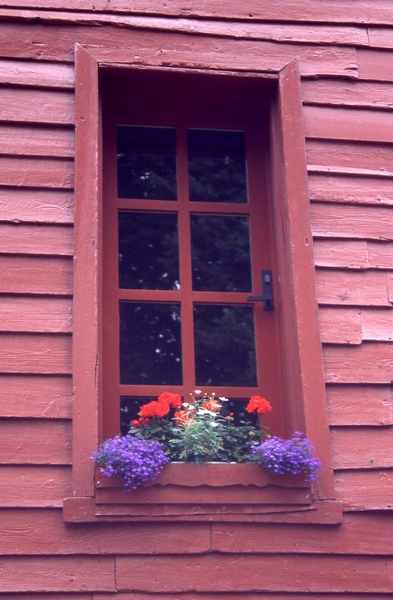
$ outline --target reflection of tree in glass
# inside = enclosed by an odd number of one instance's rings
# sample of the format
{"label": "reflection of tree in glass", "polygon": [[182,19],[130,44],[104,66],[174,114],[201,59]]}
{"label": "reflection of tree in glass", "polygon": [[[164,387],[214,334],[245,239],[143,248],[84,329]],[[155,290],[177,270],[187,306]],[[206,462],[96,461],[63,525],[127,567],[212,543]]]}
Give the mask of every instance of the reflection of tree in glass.
{"label": "reflection of tree in glass", "polygon": [[120,287],[124,289],[179,289],[179,255],[178,244],[177,215],[172,213],[120,211],[119,216],[119,275]]}
{"label": "reflection of tree in glass", "polygon": [[188,155],[190,198],[194,201],[207,201],[224,202],[247,203],[246,165],[245,156],[245,132],[237,131],[203,130],[193,129],[188,131]]}
{"label": "reflection of tree in glass", "polygon": [[197,304],[194,309],[195,350],[196,358],[196,382],[198,386],[216,386],[220,385],[251,386],[257,385],[256,376],[255,348],[253,310],[252,306],[220,305],[213,305]]}
{"label": "reflection of tree in glass", "polygon": [[118,195],[122,198],[175,200],[177,196],[176,173],[176,145],[175,130],[171,128],[152,127],[118,126],[118,149]]}
{"label": "reflection of tree in glass", "polygon": [[120,306],[120,378],[122,384],[149,384],[182,385],[181,342],[180,317],[180,305],[165,303],[139,303],[121,301]]}
{"label": "reflection of tree in glass", "polygon": [[192,250],[193,289],[200,291],[252,291],[251,277],[250,245],[248,217],[241,216],[215,215],[191,215]]}

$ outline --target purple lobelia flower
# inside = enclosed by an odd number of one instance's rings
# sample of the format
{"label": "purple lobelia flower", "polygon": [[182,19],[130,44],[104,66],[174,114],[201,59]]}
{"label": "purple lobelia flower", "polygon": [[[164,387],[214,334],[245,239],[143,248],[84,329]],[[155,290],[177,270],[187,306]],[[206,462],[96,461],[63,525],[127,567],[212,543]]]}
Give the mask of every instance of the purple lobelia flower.
{"label": "purple lobelia flower", "polygon": [[322,465],[321,461],[312,455],[313,446],[303,433],[295,432],[291,439],[287,440],[277,437],[273,437],[260,444],[255,445],[251,448],[250,461],[261,466],[268,472],[275,475],[296,475],[305,473],[310,482],[315,480]]}
{"label": "purple lobelia flower", "polygon": [[99,446],[98,451],[94,453],[92,457],[99,466],[102,474],[109,477],[116,476],[122,480],[123,487],[123,491],[129,491],[145,485],[149,481],[153,480],[158,476],[165,464],[169,463],[169,457],[163,450],[162,444],[156,441],[139,438],[129,435],[122,437],[118,435],[113,438],[106,440]]}

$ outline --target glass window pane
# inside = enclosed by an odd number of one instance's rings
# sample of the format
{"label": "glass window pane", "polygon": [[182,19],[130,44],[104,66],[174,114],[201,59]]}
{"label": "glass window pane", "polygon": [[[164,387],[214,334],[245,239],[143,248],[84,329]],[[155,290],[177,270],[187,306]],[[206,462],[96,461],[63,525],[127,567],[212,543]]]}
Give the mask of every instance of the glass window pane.
{"label": "glass window pane", "polygon": [[197,386],[257,386],[253,306],[236,305],[196,304],[194,310],[196,381]]}
{"label": "glass window pane", "polygon": [[176,173],[176,133],[174,128],[129,126],[118,126],[117,133],[118,194],[119,198],[175,200],[177,196]]}
{"label": "glass window pane", "polygon": [[181,339],[180,303],[141,303],[125,301],[120,301],[120,379],[122,384],[182,385]]}
{"label": "glass window pane", "polygon": [[190,200],[206,202],[222,202],[247,203],[246,164],[245,141],[245,133],[241,131],[229,131],[193,129],[188,131],[189,188],[190,192]]}
{"label": "glass window pane", "polygon": [[130,424],[132,420],[139,418],[138,414],[141,406],[151,401],[154,398],[148,397],[120,397],[120,425],[121,435],[126,435],[130,428]]}
{"label": "glass window pane", "polygon": [[179,261],[177,215],[172,213],[143,212],[119,211],[119,284],[122,289],[179,289]]}
{"label": "glass window pane", "polygon": [[251,275],[249,221],[247,216],[211,215],[199,215],[193,214],[191,218],[192,258],[193,289],[199,291],[238,291],[247,292],[252,290]]}

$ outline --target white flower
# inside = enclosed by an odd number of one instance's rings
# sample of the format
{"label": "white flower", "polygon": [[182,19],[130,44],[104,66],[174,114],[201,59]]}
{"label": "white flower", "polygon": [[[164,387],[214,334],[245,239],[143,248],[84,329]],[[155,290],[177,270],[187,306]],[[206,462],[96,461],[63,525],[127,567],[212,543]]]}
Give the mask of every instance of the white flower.
{"label": "white flower", "polygon": [[219,397],[219,400],[224,402],[229,400],[227,399],[229,398],[224,397]]}
{"label": "white flower", "polygon": [[196,390],[193,392],[197,395],[201,394],[203,392],[200,390]]}

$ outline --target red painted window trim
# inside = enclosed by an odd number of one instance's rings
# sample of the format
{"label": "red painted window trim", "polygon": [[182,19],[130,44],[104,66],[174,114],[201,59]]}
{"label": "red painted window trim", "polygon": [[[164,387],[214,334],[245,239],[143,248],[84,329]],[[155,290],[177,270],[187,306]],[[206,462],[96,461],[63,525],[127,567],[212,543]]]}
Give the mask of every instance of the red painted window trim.
{"label": "red painted window trim", "polygon": [[[315,273],[310,223],[304,136],[300,92],[300,79],[297,63],[291,62],[275,75],[277,94],[271,108],[273,220],[277,267],[279,274],[279,293],[286,300],[281,309],[281,356],[285,371],[284,382],[289,430],[303,430],[312,441],[325,468],[312,490],[312,497],[307,505],[294,507],[283,491],[281,512],[266,509],[255,516],[249,514],[250,506],[234,501],[238,506],[230,518],[237,521],[248,520],[309,523],[338,523],[342,518],[340,505],[335,501],[330,454],[330,445],[315,287]],[[229,520],[212,506],[194,517],[190,512],[167,514],[159,509],[134,513],[115,484],[103,497],[100,486],[96,487],[94,464],[90,457],[98,446],[102,403],[101,340],[100,324],[101,222],[102,183],[100,158],[101,154],[100,71],[122,64],[123,68],[142,68],[124,55],[122,61],[117,49],[87,49],[77,45],[76,52],[76,153],[73,370],[74,382],[73,443],[73,495],[64,500],[64,518],[69,521],[129,520],[138,519]],[[141,503],[152,505],[152,495],[147,499],[141,494]],[[248,493],[243,486],[242,493],[245,499]],[[187,66],[177,70],[187,73]]]}

